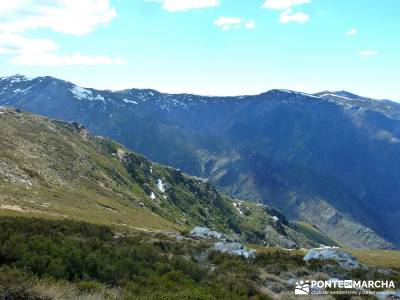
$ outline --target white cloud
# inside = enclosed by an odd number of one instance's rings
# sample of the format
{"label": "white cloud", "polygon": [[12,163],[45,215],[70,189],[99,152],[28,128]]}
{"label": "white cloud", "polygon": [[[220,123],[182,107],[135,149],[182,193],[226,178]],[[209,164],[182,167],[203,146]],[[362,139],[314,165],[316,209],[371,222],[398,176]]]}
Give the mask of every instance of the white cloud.
{"label": "white cloud", "polygon": [[116,15],[115,9],[111,7],[109,0],[17,0],[7,1],[0,1],[0,32],[24,32],[31,29],[42,28],[49,29],[56,32],[81,36],[89,33],[99,26],[109,23]]}
{"label": "white cloud", "polygon": [[367,57],[379,55],[379,52],[372,50],[362,50],[357,52],[357,55]]}
{"label": "white cloud", "polygon": [[292,22],[303,24],[309,21],[309,17],[307,14],[300,12],[293,13],[293,10],[290,8],[280,14],[280,23],[286,24]]}
{"label": "white cloud", "polygon": [[302,12],[295,12],[294,14],[293,7],[296,6],[311,3],[311,0],[265,0],[264,5],[263,3],[263,8],[275,10],[279,10],[284,11],[280,15],[280,20],[279,18],[280,23],[286,24],[292,22],[303,24],[309,21],[309,16]]}
{"label": "white cloud", "polygon": [[0,54],[9,54],[16,55],[29,52],[33,53],[50,52],[54,51],[58,49],[58,45],[54,41],[50,39],[32,39],[24,37],[18,34],[8,33],[2,33],[0,36]]}
{"label": "white cloud", "polygon": [[256,26],[255,22],[253,21],[249,21],[247,22],[246,22],[245,26],[244,24],[245,28],[246,28],[250,30],[254,29]]}
{"label": "white cloud", "polygon": [[234,28],[238,28],[236,29],[243,27],[250,30],[255,28],[256,25],[254,21],[246,21],[242,18],[236,17],[224,17],[222,16],[215,20],[214,23],[215,25],[225,31]]}
{"label": "white cloud", "polygon": [[311,2],[311,0],[266,0],[263,5],[263,8],[279,10],[286,10],[296,5],[307,4]]}
{"label": "white cloud", "polygon": [[218,27],[219,27],[223,30],[228,30],[234,27],[239,28],[243,21],[243,19],[242,18],[234,17],[220,17],[214,21],[214,24]]}
{"label": "white cloud", "polygon": [[109,0],[12,0],[12,1],[0,1],[0,54],[11,56],[9,62],[16,65],[33,66],[55,66],[78,65],[91,65],[122,64],[126,62],[122,59],[118,58],[111,58],[102,55],[92,56],[84,55],[79,52],[71,54],[63,55],[57,54],[59,47],[57,43],[51,39],[45,38],[32,38],[28,37],[28,33],[35,29],[48,29],[55,32],[79,36],[85,35],[93,31],[99,26],[109,23],[116,15],[115,9],[111,7]]}
{"label": "white cloud", "polygon": [[358,30],[355,28],[350,29],[349,31],[345,32],[345,35],[348,36],[353,36],[358,34]]}
{"label": "white cloud", "polygon": [[32,66],[56,66],[79,65],[96,65],[119,64],[125,64],[124,60],[120,58],[115,59],[104,56],[91,56],[83,55],[78,52],[71,55],[59,55],[54,52],[60,47],[51,39],[34,39],[25,37],[19,34],[11,33],[0,34],[0,54],[7,55],[11,55],[10,63],[17,65]]}
{"label": "white cloud", "polygon": [[185,11],[194,9],[207,8],[219,6],[219,0],[156,0],[156,2],[161,2],[163,3],[162,8],[167,11],[172,12]]}

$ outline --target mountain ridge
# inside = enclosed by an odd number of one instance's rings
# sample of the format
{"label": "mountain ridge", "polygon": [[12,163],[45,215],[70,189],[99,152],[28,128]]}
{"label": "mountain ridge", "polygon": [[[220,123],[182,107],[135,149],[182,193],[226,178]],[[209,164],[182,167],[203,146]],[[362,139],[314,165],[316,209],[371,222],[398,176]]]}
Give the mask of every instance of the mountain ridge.
{"label": "mountain ridge", "polygon": [[206,180],[187,175],[176,169],[150,162],[142,156],[132,152],[112,140],[92,135],[85,127],[74,122],[64,122],[22,112],[13,109],[4,108],[0,110],[0,133],[2,137],[0,141],[0,215],[33,216],[39,218],[69,219],[129,229],[171,233],[175,234],[200,225],[224,232],[243,241],[281,247],[307,247],[318,244],[305,237],[292,226],[280,212],[268,207],[245,203],[221,194]]}
{"label": "mountain ridge", "polygon": [[363,96],[344,90],[326,90],[313,93],[309,93],[295,90],[285,89],[271,89],[263,92],[251,94],[244,94],[224,96],[222,95],[206,95],[186,92],[178,93],[169,93],[150,88],[136,88],[114,89],[99,89],[81,86],[75,84],[71,81],[51,76],[41,76],[29,77],[19,73],[9,76],[0,77],[0,80],[10,80],[14,82],[29,81],[40,79],[45,80],[57,80],[84,89],[102,92],[113,93],[128,93],[132,91],[140,91],[175,96],[190,96],[214,99],[215,98],[234,98],[253,97],[260,96],[275,92],[281,92],[301,95],[323,99],[324,96],[334,95],[349,98],[347,99],[357,100],[361,99],[375,101],[386,101],[391,103],[400,105],[398,101],[387,99],[380,99]]}
{"label": "mountain ridge", "polygon": [[[0,84],[0,105],[8,105],[59,119],[76,121],[85,125],[97,134],[108,136],[155,161],[179,168],[190,174],[208,178],[222,190],[267,204],[276,203],[290,203],[295,196],[298,208],[293,218],[312,218],[310,204],[300,210],[301,203],[315,203],[317,198],[327,215],[335,216],[335,211],[350,224],[367,222],[367,226],[393,242],[399,241],[396,231],[400,210],[397,198],[400,193],[396,168],[400,163],[396,155],[400,138],[400,105],[394,102],[373,100],[362,97],[349,101],[342,91],[319,96],[283,90],[274,90],[258,95],[230,97],[205,97],[188,94],[169,94],[157,93],[153,90],[140,90],[134,89],[116,92],[79,88],[73,84],[50,77],[42,77],[30,81],[23,79],[1,79]],[[311,193],[305,191],[302,177],[288,175],[285,169],[291,165],[306,178],[314,178],[313,184],[319,187]],[[252,158],[254,154],[266,162],[271,160],[274,173],[266,177],[264,170],[268,163],[257,169]],[[352,246],[374,246],[373,237],[369,235],[365,238],[347,239],[343,242],[356,242]],[[341,200],[337,191],[346,191],[344,199],[358,204],[352,209],[342,205],[338,211],[337,205]],[[318,172],[334,180],[324,183],[316,176]],[[226,181],[226,174],[236,168],[234,180]],[[320,218],[316,225],[323,228],[330,224]],[[348,232],[358,231],[357,226],[349,225]],[[373,211],[375,216],[366,218],[367,211]],[[356,207],[366,207],[361,214]],[[263,184],[253,185],[257,180]],[[70,90],[76,88],[75,94]],[[324,190],[332,191],[327,194]]]}

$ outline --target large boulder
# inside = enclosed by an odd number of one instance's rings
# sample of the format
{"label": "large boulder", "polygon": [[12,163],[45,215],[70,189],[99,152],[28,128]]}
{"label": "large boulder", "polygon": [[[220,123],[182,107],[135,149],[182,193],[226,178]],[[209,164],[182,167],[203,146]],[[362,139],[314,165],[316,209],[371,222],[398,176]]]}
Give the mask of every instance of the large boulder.
{"label": "large boulder", "polygon": [[346,269],[354,269],[360,267],[360,264],[355,257],[339,249],[335,248],[328,248],[317,248],[309,250],[307,254],[302,258],[306,261],[315,260],[333,260],[337,262],[340,266]]}

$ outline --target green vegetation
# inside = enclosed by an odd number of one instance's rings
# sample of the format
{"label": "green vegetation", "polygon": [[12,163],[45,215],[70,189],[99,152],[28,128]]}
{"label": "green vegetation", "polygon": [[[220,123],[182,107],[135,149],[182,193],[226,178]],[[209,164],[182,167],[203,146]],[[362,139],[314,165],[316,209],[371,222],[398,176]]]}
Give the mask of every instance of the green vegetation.
{"label": "green vegetation", "polygon": [[[20,214],[47,217],[71,218],[95,223],[156,230],[177,231],[200,224],[226,231],[233,230],[225,224],[235,224],[235,213],[229,200],[224,198],[209,184],[201,180],[184,175],[178,170],[151,163],[143,157],[130,152],[120,145],[110,140],[93,136],[78,124],[72,123],[68,124],[7,109],[0,117],[0,172],[0,215]],[[161,179],[163,190],[158,186]]]}
{"label": "green vegetation", "polygon": [[280,211],[263,205],[245,201],[234,200],[235,206],[240,212],[242,217],[238,221],[240,230],[241,228],[243,240],[251,244],[256,244],[268,247],[280,247],[287,248],[310,247],[317,246],[319,242],[303,234],[294,227],[292,225]]}
{"label": "green vegetation", "polygon": [[[58,280],[72,283],[75,289],[85,292],[100,292],[107,286],[114,288],[114,294],[118,291],[117,298],[164,299],[233,299],[264,299],[257,288],[258,271],[256,267],[242,258],[209,252],[207,245],[196,242],[178,242],[174,238],[156,234],[134,233],[117,235],[108,227],[70,221],[55,221],[21,218],[0,218],[0,264],[8,267],[1,270],[0,285],[11,292],[14,287],[7,276],[20,278],[13,284],[18,285],[19,293],[26,293],[30,290],[18,284],[33,280],[39,285],[39,279],[47,278],[46,284],[51,284]],[[204,254],[210,256],[209,261],[200,265],[195,258]],[[209,271],[212,264],[216,270]]]}
{"label": "green vegetation", "polygon": [[[78,124],[60,122],[3,108],[0,119],[0,298],[13,299],[170,299],[184,300],[263,299],[275,298],[294,289],[287,280],[295,278],[329,277],[349,273],[331,262],[303,262],[304,253],[297,250],[292,251],[264,247],[275,246],[287,248],[311,246],[321,242],[330,242],[322,233],[304,225],[293,226],[279,211],[264,206],[232,199],[219,193],[207,181],[185,175],[178,170],[155,164],[110,140],[93,136]],[[214,241],[194,239],[177,234],[186,232],[196,225],[203,225],[247,242],[257,244],[257,256],[251,259],[214,252]],[[387,274],[373,270],[354,270],[353,275],[362,278],[398,278],[398,273]],[[394,254],[392,259],[386,261],[386,267],[399,266]],[[373,257],[360,252],[355,256]]]}
{"label": "green vegetation", "polygon": [[335,274],[357,278],[385,278],[400,281],[400,276],[394,272],[387,275],[373,270],[355,270],[350,274],[333,263],[316,261],[309,263],[303,261],[304,252],[298,251],[286,251],[276,248],[257,248],[258,254],[253,260],[212,251],[212,241],[176,238],[176,235],[127,230],[117,232],[109,227],[68,220],[52,220],[16,217],[0,217],[0,290],[3,295],[12,299],[55,299],[182,299],[186,300],[261,299],[276,298],[279,293],[290,293],[283,298],[288,299],[292,288],[286,281],[290,278],[328,278],[332,275],[321,273],[328,264],[332,264],[328,269]]}
{"label": "green vegetation", "polygon": [[280,224],[273,224],[270,217],[272,212],[266,208],[249,204],[245,214],[241,214],[232,204],[232,199],[217,192],[211,184],[202,179],[188,176],[175,169],[152,163],[142,156],[129,151],[121,145],[108,139],[93,136],[84,128],[76,123],[66,123],[9,109],[2,109],[0,117],[0,194],[0,216],[26,216],[51,219],[69,219],[120,228],[170,232],[189,230],[195,226],[200,225],[239,236],[246,241],[272,246],[281,245],[287,247],[312,245],[314,243],[300,234],[292,234],[293,230],[285,229]]}
{"label": "green vegetation", "polygon": [[340,245],[325,235],[315,226],[308,223],[298,221],[294,223],[294,226],[297,231],[301,233],[308,238],[320,244],[327,246],[340,246]]}

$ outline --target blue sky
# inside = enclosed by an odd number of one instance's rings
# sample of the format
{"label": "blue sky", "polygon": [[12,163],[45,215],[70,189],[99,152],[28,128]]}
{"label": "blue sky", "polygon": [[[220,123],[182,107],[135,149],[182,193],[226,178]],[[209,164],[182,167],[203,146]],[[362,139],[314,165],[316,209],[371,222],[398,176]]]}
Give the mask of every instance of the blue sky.
{"label": "blue sky", "polygon": [[370,97],[400,100],[399,74],[400,62],[399,22],[400,1],[393,0],[173,0],[14,0],[13,3],[0,3],[0,77],[18,73],[33,76],[49,75],[72,81],[82,86],[106,89],[141,88],[152,88],[167,92],[186,92],[210,95],[256,94],[274,88],[283,88],[309,92],[328,90],[346,90]]}

